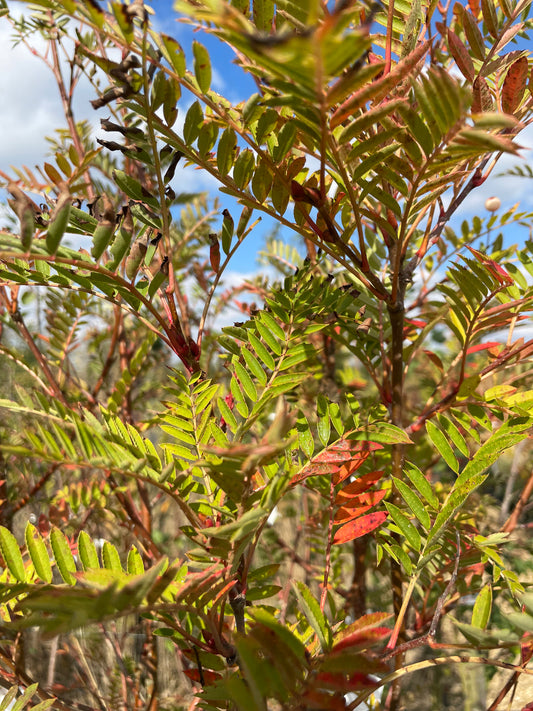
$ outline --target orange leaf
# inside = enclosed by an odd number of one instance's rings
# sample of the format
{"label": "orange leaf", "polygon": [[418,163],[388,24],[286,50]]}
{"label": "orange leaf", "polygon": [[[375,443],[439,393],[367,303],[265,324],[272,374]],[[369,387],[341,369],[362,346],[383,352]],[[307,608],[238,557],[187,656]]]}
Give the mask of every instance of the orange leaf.
{"label": "orange leaf", "polygon": [[383,469],[365,474],[342,488],[338,493],[335,502],[338,505],[344,505],[358,494],[368,489],[382,477],[384,473]]}
{"label": "orange leaf", "polygon": [[367,514],[355,520],[345,524],[338,529],[334,535],[333,544],[339,544],[344,543],[355,539],[365,535],[376,529],[386,520],[388,513],[384,511],[380,511]]}
{"label": "orange leaf", "polygon": [[392,613],[386,612],[375,612],[362,615],[356,620],[345,627],[335,634],[334,643],[334,649],[342,640],[356,632],[360,632],[378,627],[381,624],[393,617]]}
{"label": "orange leaf", "polygon": [[332,652],[349,649],[353,652],[359,650],[367,649],[381,640],[389,637],[392,631],[389,627],[375,627],[371,629],[357,630],[345,636],[340,640],[334,644]]}
{"label": "orange leaf", "polygon": [[335,474],[333,478],[335,486],[347,478],[365,462],[371,452],[383,448],[380,444],[373,442],[367,442],[369,441],[363,443],[359,452],[346,464],[339,469]]}
{"label": "orange leaf", "polygon": [[485,78],[478,76],[473,83],[473,95],[472,112],[474,114],[492,110],[493,106],[493,98],[488,84]]}
{"label": "orange leaf", "polygon": [[528,75],[528,61],[527,57],[523,56],[514,61],[509,68],[503,84],[502,95],[502,107],[503,111],[509,114],[513,114],[520,104],[525,91]]}
{"label": "orange leaf", "polygon": [[373,507],[370,505],[360,505],[352,508],[344,507],[339,508],[336,513],[334,517],[334,523],[345,523],[355,518],[359,518],[363,514],[370,510]]}
{"label": "orange leaf", "polygon": [[368,492],[362,493],[350,500],[342,507],[337,512],[334,519],[336,523],[346,522],[365,513],[371,508],[379,503],[385,496],[387,492],[386,490],[380,490],[378,491]]}

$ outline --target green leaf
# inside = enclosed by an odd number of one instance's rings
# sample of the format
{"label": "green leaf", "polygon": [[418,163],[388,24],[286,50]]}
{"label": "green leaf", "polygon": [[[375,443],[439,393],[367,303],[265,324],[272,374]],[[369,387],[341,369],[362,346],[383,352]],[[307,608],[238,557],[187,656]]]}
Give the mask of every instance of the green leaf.
{"label": "green leaf", "polygon": [[195,101],[189,108],[185,117],[183,129],[184,142],[190,147],[198,137],[203,123],[204,118],[202,108],[199,101]]}
{"label": "green leaf", "polygon": [[533,632],[533,616],[522,612],[512,612],[505,615],[505,617],[511,624],[522,632],[531,633]]}
{"label": "green leaf", "polygon": [[119,188],[124,192],[126,196],[134,200],[143,202],[155,209],[159,209],[159,201],[139,182],[122,170],[116,169],[113,172],[113,178]]}
{"label": "green leaf", "polygon": [[272,24],[274,16],[274,0],[253,0],[253,21],[259,31],[269,33],[272,28]]}
{"label": "green leaf", "polygon": [[249,148],[241,150],[235,162],[233,169],[233,178],[238,188],[242,190],[246,188],[253,176],[255,167],[255,160],[253,152]]}
{"label": "green leaf", "polygon": [[142,557],[138,550],[135,546],[132,546],[128,554],[127,563],[127,572],[131,575],[140,575],[144,573],[144,566],[143,562]]}
{"label": "green leaf", "polygon": [[194,73],[200,89],[203,93],[207,93],[210,88],[212,76],[211,64],[208,50],[200,42],[194,41],[192,45],[194,60]]}
{"label": "green leaf", "polygon": [[14,701],[19,693],[19,689],[18,684],[14,686],[10,687],[0,703],[0,711],[11,711],[11,706]]}
{"label": "green leaf", "polygon": [[273,180],[272,175],[266,163],[261,162],[257,167],[252,178],[252,191],[259,203],[264,203],[269,195]]}
{"label": "green leaf", "polygon": [[166,59],[176,72],[179,77],[184,77],[186,70],[186,59],[181,45],[172,37],[163,33],[159,34],[155,32],[155,37],[160,39],[159,46]]}
{"label": "green leaf", "polygon": [[74,585],[77,579],[71,574],[76,572],[76,564],[67,539],[61,531],[57,528],[53,527],[50,534],[50,542],[58,570],[64,582],[70,585]]}
{"label": "green leaf", "polygon": [[80,531],[78,538],[78,554],[84,571],[100,568],[97,551],[94,543],[90,536],[84,531]]}
{"label": "green leaf", "polygon": [[487,583],[478,594],[473,609],[471,622],[472,626],[485,630],[490,619],[492,606],[492,587],[490,583]]}
{"label": "green leaf", "polygon": [[237,429],[237,421],[233,413],[229,407],[225,400],[219,397],[217,400],[217,404],[220,411],[224,420],[233,432]]}
{"label": "green leaf", "polygon": [[456,447],[465,457],[469,457],[469,452],[468,447],[464,438],[460,431],[452,421],[441,413],[438,417],[439,423],[441,427]]}
{"label": "green leaf", "polygon": [[102,552],[102,559],[104,568],[116,572],[122,572],[122,567],[119,554],[115,546],[108,541],[104,541]]}
{"label": "green leaf", "polygon": [[4,526],[0,526],[0,549],[2,556],[9,571],[18,581],[23,582],[26,580],[26,573],[21,552],[18,544],[13,534]]}
{"label": "green leaf", "polygon": [[313,455],[315,446],[313,436],[308,422],[302,411],[299,411],[297,417],[296,428],[298,436],[298,443],[302,451],[309,460]]}
{"label": "green leaf", "polygon": [[490,436],[464,468],[456,481],[455,486],[460,486],[469,481],[470,478],[484,471],[501,456],[504,451],[517,444],[527,437],[527,429],[531,426],[533,419],[528,417],[517,417],[511,419]]}
{"label": "green leaf", "polygon": [[277,144],[273,150],[273,160],[279,165],[281,162],[292,147],[296,137],[297,128],[295,122],[290,119],[280,130],[277,136]]}
{"label": "green leaf", "polygon": [[235,161],[235,157],[237,145],[237,138],[234,130],[230,128],[226,128],[221,137],[217,149],[217,166],[220,173],[223,177],[228,174]]}
{"label": "green leaf", "polygon": [[416,528],[402,512],[394,505],[388,502],[384,503],[392,519],[413,549],[417,552],[420,550],[421,542],[420,534]]}
{"label": "green leaf", "polygon": [[[28,686],[24,691],[17,699],[15,703],[10,707],[10,711],[21,711],[31,700],[38,688],[38,684],[35,683]],[[48,703],[48,707],[52,704]],[[32,707],[32,710],[36,707]]]}
{"label": "green leaf", "polygon": [[319,394],[317,401],[317,433],[320,441],[324,448],[328,446],[331,433],[331,425],[329,416],[328,401],[322,394]]}
{"label": "green leaf", "polygon": [[357,431],[352,435],[350,435],[350,439],[357,440],[369,441],[388,444],[412,444],[410,437],[406,434],[404,430],[386,421],[377,421],[369,424],[363,429]]}
{"label": "green leaf", "polygon": [[253,332],[248,332],[248,340],[259,360],[262,361],[266,368],[272,371],[275,369],[275,362],[272,356],[267,349],[263,343],[257,338]]}
{"label": "green leaf", "polygon": [[261,321],[257,320],[255,324],[256,327],[261,336],[270,349],[277,355],[281,355],[282,349],[280,343],[276,339],[268,327]]}
{"label": "green leaf", "polygon": [[317,635],[322,651],[326,652],[331,649],[332,641],[332,635],[330,626],[320,608],[319,604],[305,584],[300,581],[293,581],[293,588],[298,598],[299,604],[299,608],[305,616],[308,622]]}
{"label": "green leaf", "polygon": [[243,348],[241,351],[242,356],[244,359],[250,371],[262,386],[266,385],[267,379],[266,373],[261,366],[258,360],[249,349]]}
{"label": "green leaf", "polygon": [[448,441],[445,436],[437,426],[433,422],[428,420],[426,423],[426,430],[429,437],[435,447],[452,470],[457,473],[459,469],[459,464]]}
{"label": "green leaf", "polygon": [[395,486],[402,497],[411,510],[423,527],[428,531],[431,525],[431,520],[429,514],[420,499],[412,489],[404,482],[396,478],[392,477]]}
{"label": "green leaf", "polygon": [[436,518],[427,540],[426,547],[429,547],[432,542],[436,540],[446,526],[450,521],[455,513],[462,505],[469,495],[486,480],[487,475],[476,475],[469,478],[468,482],[464,483],[460,486],[457,486],[458,479]]}
{"label": "green leaf", "polygon": [[49,583],[52,581],[52,570],[49,555],[45,543],[36,527],[28,521],[25,531],[25,538],[27,549],[37,574],[44,582]]}
{"label": "green leaf", "polygon": [[244,391],[254,404],[257,400],[257,391],[253,382],[249,374],[240,362],[235,362],[235,373]]}

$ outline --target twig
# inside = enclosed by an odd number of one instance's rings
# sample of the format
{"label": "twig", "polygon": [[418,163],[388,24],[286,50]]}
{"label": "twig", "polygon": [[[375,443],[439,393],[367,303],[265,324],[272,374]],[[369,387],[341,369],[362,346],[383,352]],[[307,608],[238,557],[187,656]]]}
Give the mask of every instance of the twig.
{"label": "twig", "polygon": [[444,591],[438,599],[436,606],[435,611],[430,627],[428,635],[430,638],[434,639],[446,600],[456,583],[458,572],[461,552],[459,531],[456,529],[456,544],[457,546],[454,569]]}

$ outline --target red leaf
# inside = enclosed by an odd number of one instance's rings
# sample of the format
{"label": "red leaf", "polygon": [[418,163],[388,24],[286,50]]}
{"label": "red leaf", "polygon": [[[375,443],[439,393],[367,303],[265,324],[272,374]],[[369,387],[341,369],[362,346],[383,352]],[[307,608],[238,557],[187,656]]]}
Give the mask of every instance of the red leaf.
{"label": "red leaf", "polygon": [[484,77],[479,76],[475,78],[473,85],[473,94],[472,113],[480,113],[492,110],[493,106],[493,98],[488,83]]}
{"label": "red leaf", "polygon": [[381,502],[387,492],[385,489],[371,492],[364,492],[344,504],[337,512],[334,519],[336,523],[346,522],[365,513],[371,508]]}
{"label": "red leaf", "polygon": [[349,675],[341,673],[325,672],[319,672],[316,677],[321,687],[337,691],[347,692],[359,689],[376,687],[376,680],[365,674],[360,672],[355,672]]}
{"label": "red leaf", "polygon": [[346,505],[347,501],[352,500],[354,496],[368,489],[382,477],[384,473],[383,469],[378,471],[368,473],[351,482],[342,488],[338,493],[335,502],[338,505]]}
{"label": "red leaf", "polygon": [[202,670],[201,675],[199,669],[187,669],[189,670],[184,670],[184,674],[190,679],[195,682],[203,684],[212,685],[217,681],[222,678],[221,674],[212,671],[206,670]]}
{"label": "red leaf", "polygon": [[406,324],[417,327],[418,328],[424,328],[427,326],[427,322],[419,319],[405,319],[405,324]]}
{"label": "red leaf", "polygon": [[302,695],[301,700],[305,706],[301,707],[311,710],[314,709],[318,709],[326,711],[345,711],[346,705],[344,698],[338,695],[333,695],[329,692],[317,690],[308,690]]}
{"label": "red leaf", "polygon": [[340,641],[335,643],[333,647],[332,652],[349,649],[353,652],[359,650],[363,650],[375,645],[376,643],[389,637],[392,631],[389,627],[375,627],[374,628],[355,631],[342,638]]}
{"label": "red leaf", "polygon": [[501,346],[502,344],[498,342],[485,342],[487,343],[478,344],[467,349],[467,354],[470,355],[470,354],[484,350],[490,349],[494,347]]}
{"label": "red leaf", "polygon": [[334,475],[334,480],[336,484],[348,477],[358,468],[362,465],[371,452],[377,449],[382,449],[382,444],[367,441],[359,442],[343,439],[333,445],[320,452],[313,460],[291,479],[292,486],[311,476],[328,475]]}
{"label": "red leaf", "polygon": [[352,508],[344,507],[339,508],[334,517],[334,522],[338,524],[347,522],[355,518],[359,518],[363,514],[370,510],[373,507],[370,505],[360,505]]}
{"label": "red leaf", "polygon": [[367,441],[358,446],[360,447],[358,454],[351,459],[348,463],[341,467],[338,473],[333,478],[335,486],[346,479],[364,463],[372,451],[375,451],[383,448],[382,444]]}
{"label": "red leaf", "polygon": [[350,460],[353,456],[353,451],[358,451],[363,449],[363,445],[367,443],[357,443],[344,439],[342,439],[321,452],[316,456],[314,461],[319,462],[338,462]]}
{"label": "red leaf", "polygon": [[510,274],[494,260],[491,259],[479,251],[467,246],[469,250],[476,258],[492,275],[501,285],[505,285],[514,283],[514,281]]}
{"label": "red leaf", "polygon": [[444,367],[442,362],[438,355],[431,351],[427,350],[423,350],[424,353],[428,358],[440,371],[444,371]]}
{"label": "red leaf", "polygon": [[528,61],[527,57],[523,56],[514,61],[509,68],[503,84],[502,95],[502,108],[505,113],[513,114],[520,104],[525,91],[528,75]]}
{"label": "red leaf", "polygon": [[369,533],[381,525],[388,516],[387,512],[379,511],[367,514],[356,520],[348,523],[340,527],[335,533],[333,543],[338,544],[353,540]]}
{"label": "red leaf", "polygon": [[393,617],[392,613],[384,612],[375,612],[371,613],[365,614],[335,634],[334,645],[334,649],[342,640],[356,632],[361,633],[362,631],[372,629],[377,627],[381,624]]}
{"label": "red leaf", "polygon": [[472,83],[476,75],[473,63],[469,53],[467,49],[458,36],[450,29],[448,29],[448,42],[449,50],[455,61],[457,66],[463,75]]}

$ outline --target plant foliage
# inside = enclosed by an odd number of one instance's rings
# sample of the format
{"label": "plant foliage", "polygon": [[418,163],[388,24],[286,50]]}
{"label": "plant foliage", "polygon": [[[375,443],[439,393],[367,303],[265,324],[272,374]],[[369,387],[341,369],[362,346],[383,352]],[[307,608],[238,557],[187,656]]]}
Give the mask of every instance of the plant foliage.
{"label": "plant foliage", "polygon": [[[23,708],[39,685],[40,708],[188,708],[193,695],[202,709],[353,709],[367,699],[373,708],[399,709],[406,675],[443,664],[473,663],[513,670],[496,703],[530,668],[533,601],[504,545],[515,533],[531,489],[530,472],[522,472],[519,453],[528,450],[533,415],[528,323],[533,305],[531,241],[519,248],[503,240],[511,228],[530,227],[533,215],[513,208],[456,224],[455,215],[469,194],[482,186],[502,154],[519,155],[518,135],[532,120],[531,62],[522,46],[530,31],[529,0],[455,4],[343,1],[177,0],[177,18],[198,30],[188,49],[156,26],[153,9],[141,2],[36,0],[20,19],[0,5],[17,41],[32,47],[38,36],[62,97],[66,126],[49,139],[51,154],[43,166],[0,172],[13,219],[0,231],[0,354],[6,372],[1,400],[0,611],[3,633],[0,661],[5,679],[26,689],[12,708]],[[35,628],[75,664],[79,690],[24,660],[17,650]],[[280,227],[261,255],[271,274],[233,286],[228,274],[237,251],[256,237],[261,216]],[[240,103],[216,91],[212,61],[221,40],[258,89]],[[79,81],[90,81],[105,138],[94,139],[88,122],[75,122],[72,103]],[[83,638],[86,628],[97,630],[113,653],[112,674],[99,680]],[[212,175],[220,185],[220,202],[178,190],[193,167]],[[179,681],[162,688],[160,654],[170,648],[180,663]],[[124,635],[135,628],[143,640],[142,652],[131,651]],[[453,612],[465,595],[476,596],[470,615]],[[453,619],[457,637],[442,632],[442,617]],[[501,651],[499,657],[479,657],[478,649]],[[228,318],[230,305],[241,310],[240,322]],[[422,662],[412,663],[411,650],[423,650]],[[508,472],[510,484],[501,492],[501,472]]]}

